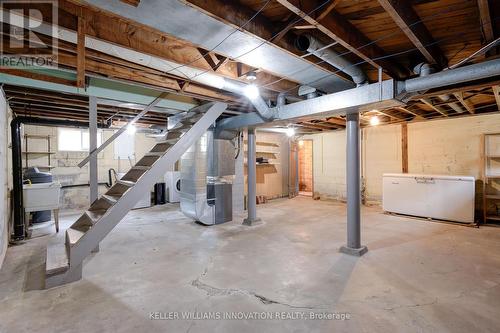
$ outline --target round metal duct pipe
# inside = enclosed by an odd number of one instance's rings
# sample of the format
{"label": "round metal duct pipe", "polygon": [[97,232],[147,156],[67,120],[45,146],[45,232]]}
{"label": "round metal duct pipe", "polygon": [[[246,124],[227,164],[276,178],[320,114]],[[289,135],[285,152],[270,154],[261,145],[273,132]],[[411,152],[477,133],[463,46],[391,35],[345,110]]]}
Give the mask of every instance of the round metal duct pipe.
{"label": "round metal duct pipe", "polygon": [[323,60],[351,77],[354,83],[358,85],[362,85],[368,82],[366,75],[361,69],[360,67],[354,65],[339,54],[330,48],[327,48],[326,45],[309,35],[300,35],[295,41],[295,45],[297,49],[303,52],[308,52]]}

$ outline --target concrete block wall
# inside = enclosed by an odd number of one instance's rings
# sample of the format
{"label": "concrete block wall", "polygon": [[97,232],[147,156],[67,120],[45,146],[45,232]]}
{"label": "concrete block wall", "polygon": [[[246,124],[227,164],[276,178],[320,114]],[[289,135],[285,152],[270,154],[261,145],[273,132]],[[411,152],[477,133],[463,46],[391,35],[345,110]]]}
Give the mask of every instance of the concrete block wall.
{"label": "concrete block wall", "polygon": [[313,164],[312,140],[299,140],[298,144],[299,154],[299,191],[312,192],[313,190],[313,172],[312,168]]}
{"label": "concrete block wall", "polygon": [[[408,149],[409,173],[455,175],[469,175],[480,179],[482,166],[481,157],[481,135],[485,133],[500,132],[500,114],[491,114],[459,118],[410,123],[408,125]],[[401,125],[388,125],[386,126],[369,127],[362,130],[362,172],[364,180],[365,197],[369,201],[380,202],[382,197],[382,173],[402,173]],[[313,152],[314,186],[315,192],[323,198],[345,200],[346,191],[345,178],[345,131],[334,132],[304,136],[303,139],[313,139]]]}
{"label": "concrete block wall", "polygon": [[[288,138],[285,134],[268,132],[260,130],[256,130],[257,152],[256,157],[261,157],[268,158],[270,163],[275,163],[272,165],[261,165],[257,166],[257,195],[265,196],[269,199],[280,198],[288,195],[288,167],[289,149]],[[245,147],[244,152],[246,161],[247,152],[246,137],[246,130],[244,134]],[[262,153],[258,151],[272,151],[277,153],[272,154]],[[245,169],[245,194],[247,189],[246,176],[246,166]],[[273,143],[275,146],[262,145],[262,143]]]}
{"label": "concrete block wall", "polygon": [[313,168],[314,192],[323,198],[328,199],[345,200],[346,194],[346,183],[345,176],[346,164],[345,131],[339,131],[337,132],[330,132],[321,134],[307,135],[298,139],[310,139],[313,143]]}

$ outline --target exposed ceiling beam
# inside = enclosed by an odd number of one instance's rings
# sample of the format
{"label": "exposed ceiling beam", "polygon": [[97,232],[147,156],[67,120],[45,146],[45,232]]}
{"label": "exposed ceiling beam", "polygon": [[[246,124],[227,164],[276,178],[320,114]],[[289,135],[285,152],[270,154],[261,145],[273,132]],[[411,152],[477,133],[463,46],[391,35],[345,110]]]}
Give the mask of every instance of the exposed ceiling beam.
{"label": "exposed ceiling beam", "polygon": [[447,64],[447,60],[442,51],[436,43],[431,34],[414,10],[410,1],[390,0],[377,0],[380,4],[391,17],[396,24],[400,27],[409,39],[418,49],[429,63],[436,64],[441,68],[445,68]]}
{"label": "exposed ceiling beam", "polygon": [[469,113],[474,114],[475,112],[475,108],[473,104],[468,100],[464,99],[464,93],[462,92],[457,92],[453,94],[455,97],[463,106]]}
{"label": "exposed ceiling beam", "polygon": [[120,0],[120,1],[133,6],[137,8],[140,3],[140,0]]}
{"label": "exposed ceiling beam", "polygon": [[[378,59],[386,56],[385,52],[375,44],[373,43],[353,25],[341,15],[333,10],[319,22],[314,17],[307,15],[308,11],[302,8],[300,0],[275,0],[302,18],[309,23],[317,27],[322,32],[376,68],[381,67],[391,76],[395,78],[402,78],[406,76],[407,72],[396,64],[386,59]],[[317,1],[307,1],[307,6],[314,8]]]}
{"label": "exposed ceiling beam", "polygon": [[395,107],[395,109],[399,110],[406,113],[410,114],[416,117],[423,117],[423,115],[421,115],[411,110],[410,110],[406,107]]}
{"label": "exposed ceiling beam", "polygon": [[340,1],[341,0],[333,0],[323,11],[322,13],[317,16],[316,20],[319,22],[324,18],[337,6]]}
{"label": "exposed ceiling beam", "polygon": [[446,111],[442,108],[439,106],[434,105],[430,99],[424,98],[420,100],[422,102],[429,107],[435,111],[439,113],[444,116],[448,117],[448,115]]}
{"label": "exposed ceiling beam", "polygon": [[492,89],[494,93],[495,99],[498,107],[498,111],[500,111],[500,86],[493,86]]}
{"label": "exposed ceiling beam", "polygon": [[[98,9],[94,7],[75,0],[59,0],[59,6],[61,13],[57,24],[67,29],[77,31],[77,16],[82,15],[87,23],[86,35],[92,37],[116,44],[143,53],[191,67],[204,70],[215,71],[200,54],[197,46],[187,41],[182,40],[131,20],[117,15],[107,11]],[[297,83],[288,79],[278,80],[282,78],[266,71],[259,71],[256,83],[276,92],[286,91],[293,88]],[[225,77],[242,81],[246,79],[237,77],[237,62],[223,61],[216,69],[218,74]],[[252,66],[242,64],[244,71],[253,70]],[[226,55],[216,55],[222,58]],[[274,84],[266,85],[274,81]]]}
{"label": "exposed ceiling beam", "polygon": [[406,118],[401,116],[396,116],[392,114],[390,114],[387,110],[381,111],[383,110],[377,110],[377,112],[383,115],[392,119],[401,120]]}
{"label": "exposed ceiling beam", "polygon": [[78,17],[77,38],[77,87],[81,88],[85,87],[85,56],[86,58],[85,51],[85,30],[86,32],[85,24],[86,26],[85,19],[81,16]]}
{"label": "exposed ceiling beam", "polygon": [[11,69],[3,67],[0,67],[0,73],[18,76],[31,79],[55,83],[70,86],[76,86],[76,82],[74,81],[56,77],[42,74],[36,73],[15,69]]}
{"label": "exposed ceiling beam", "polygon": [[346,126],[346,120],[342,118],[332,117],[325,119],[326,122],[345,128]]}
{"label": "exposed ceiling beam", "polygon": [[480,19],[480,27],[486,42],[490,42],[494,39],[494,35],[493,24],[491,18],[489,5],[489,1],[487,0],[477,0],[479,9]]}
{"label": "exposed ceiling beam", "polygon": [[[294,44],[295,40],[294,36],[285,33],[292,28],[294,22],[300,23],[292,15],[289,19],[285,20],[284,27],[277,30],[276,27],[277,23],[271,21],[262,15],[254,16],[256,12],[234,0],[178,0],[181,2],[235,28],[239,28],[244,25],[244,30],[249,33],[263,40],[271,42],[285,51],[296,56],[302,56],[301,52],[297,50]],[[331,68],[326,64],[314,65],[331,71]],[[340,73],[332,74],[343,79],[348,80]],[[283,33],[277,34],[280,30]]]}

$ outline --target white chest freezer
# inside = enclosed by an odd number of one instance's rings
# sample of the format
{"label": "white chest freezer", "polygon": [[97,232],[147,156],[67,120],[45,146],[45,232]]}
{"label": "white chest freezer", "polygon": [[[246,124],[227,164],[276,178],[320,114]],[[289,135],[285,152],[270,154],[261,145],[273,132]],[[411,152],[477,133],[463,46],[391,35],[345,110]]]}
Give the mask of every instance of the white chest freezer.
{"label": "white chest freezer", "polygon": [[465,176],[429,175],[413,174],[383,174],[383,207],[384,211],[408,215],[468,223],[474,223],[475,193],[475,177]]}

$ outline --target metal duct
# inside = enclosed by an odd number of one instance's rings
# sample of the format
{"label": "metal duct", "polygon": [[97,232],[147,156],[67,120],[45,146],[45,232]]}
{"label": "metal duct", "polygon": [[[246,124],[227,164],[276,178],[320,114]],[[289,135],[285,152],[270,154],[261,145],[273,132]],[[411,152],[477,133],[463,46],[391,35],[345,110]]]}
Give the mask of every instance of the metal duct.
{"label": "metal duct", "polygon": [[354,65],[339,54],[315,38],[309,35],[300,35],[296,40],[295,44],[298,50],[305,52],[308,52],[325,61],[351,77],[354,82],[359,86],[367,83],[367,77],[360,67]]}
{"label": "metal duct", "polygon": [[[435,71],[431,64],[425,63],[421,63],[414,67],[414,73],[419,75],[420,77],[424,77],[434,73]],[[443,94],[438,96],[440,100],[444,102],[456,112],[459,113],[463,113],[464,111],[458,103],[454,102],[448,102],[451,100],[451,96],[446,94]]]}
{"label": "metal duct", "polygon": [[421,91],[425,91],[430,89],[443,87],[456,84],[478,80],[500,75],[500,58],[455,69],[443,71],[433,74],[404,81],[404,91],[410,93],[417,93]]}
{"label": "metal duct", "polygon": [[[247,84],[220,76],[200,69],[191,67],[139,52],[91,37],[85,36],[85,47],[94,50],[134,63],[168,73],[211,87],[228,91],[245,96],[245,90],[248,86]],[[75,44],[77,43],[77,33],[73,31],[60,27],[54,27],[48,23],[43,23],[37,27],[37,32],[51,36],[54,30],[57,29],[57,37],[62,40]],[[262,117],[267,120],[272,119],[274,114],[269,108],[260,95],[256,97],[249,99]],[[24,27],[24,17],[14,12],[9,12],[10,24],[22,28]],[[0,9],[0,15],[7,14]]]}

